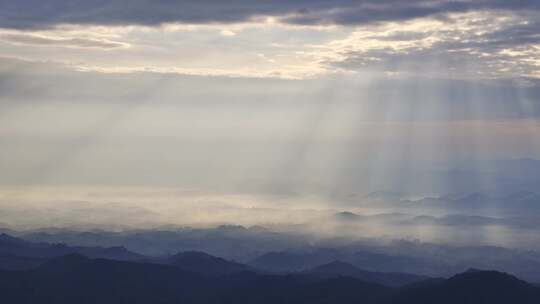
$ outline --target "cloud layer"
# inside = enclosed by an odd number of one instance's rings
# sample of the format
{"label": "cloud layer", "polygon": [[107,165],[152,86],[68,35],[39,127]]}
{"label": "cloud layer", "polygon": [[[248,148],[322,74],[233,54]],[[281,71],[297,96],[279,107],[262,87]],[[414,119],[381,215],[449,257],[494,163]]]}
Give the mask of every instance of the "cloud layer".
{"label": "cloud layer", "polygon": [[117,0],[110,1],[102,0],[52,0],[48,1],[30,0],[13,1],[3,0],[0,3],[0,26],[11,28],[26,28],[45,27],[63,23],[84,24],[110,24],[123,25],[128,24],[151,25],[166,23],[208,23],[215,22],[226,23],[247,21],[262,17],[274,17],[286,23],[307,25],[322,24],[363,24],[382,21],[396,21],[442,14],[478,10],[506,10],[528,12],[540,9],[540,4],[533,0],[508,1],[498,0],[463,0],[459,1],[441,0],[417,0],[409,1],[387,0],[380,1],[370,0],[339,0],[335,1],[311,0],[288,1],[284,0],[235,0],[231,1],[207,0],[158,1],[144,0],[129,1]]}
{"label": "cloud layer", "polygon": [[93,48],[106,50],[126,47],[128,44],[106,40],[100,40],[88,38],[63,38],[51,37],[40,35],[21,33],[11,33],[0,33],[0,40],[19,45],[42,46],[60,47],[79,48]]}
{"label": "cloud layer", "polygon": [[329,59],[329,64],[348,70],[377,70],[392,73],[413,74],[443,78],[462,78],[478,79],[539,77],[540,63],[540,22],[527,20],[515,15],[476,12],[448,16],[446,20],[428,19],[416,22],[405,22],[398,24],[386,24],[359,28],[345,40],[333,42],[330,46],[338,56]]}

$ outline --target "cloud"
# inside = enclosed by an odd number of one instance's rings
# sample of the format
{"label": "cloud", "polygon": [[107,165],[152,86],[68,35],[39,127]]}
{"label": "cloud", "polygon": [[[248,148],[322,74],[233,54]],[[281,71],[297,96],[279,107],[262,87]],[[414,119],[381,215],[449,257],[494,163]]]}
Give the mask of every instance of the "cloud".
{"label": "cloud", "polygon": [[[0,0],[0,28],[12,28],[1,39],[9,41],[11,45],[1,45],[4,56],[23,56],[30,59],[81,62],[85,63],[84,70],[139,72],[144,70],[173,73],[293,78],[305,78],[344,72],[378,72],[439,78],[470,79],[514,78],[519,81],[531,78],[540,78],[540,27],[537,1],[471,1],[421,0],[405,1],[387,0],[379,1],[369,0],[363,1],[343,0],[329,1],[313,0],[287,1],[279,0],[257,1],[236,0],[227,2],[211,0],[195,1],[131,1],[128,6],[122,1],[73,1],[53,0],[45,2],[25,0],[8,2]],[[123,54],[102,56],[85,52],[60,54],[41,48],[34,51],[17,49],[12,44],[59,46],[73,48],[118,49],[125,46],[135,45]],[[288,49],[271,47],[271,43],[285,45]],[[228,52],[228,60],[222,60],[223,52]],[[243,24],[222,24],[248,22]]]}
{"label": "cloud", "polygon": [[440,78],[499,79],[504,78],[518,80],[522,78],[540,78],[540,23],[513,14],[498,13],[472,12],[468,13],[448,15],[444,20],[430,19],[422,19],[396,24],[385,24],[359,28],[346,39],[335,41],[328,45],[330,55],[323,59],[330,66],[349,71],[378,71],[387,73],[409,75],[420,75]]}
{"label": "cloud", "polygon": [[74,48],[92,48],[108,50],[127,47],[129,44],[106,40],[101,40],[86,38],[60,38],[24,33],[0,33],[0,40],[15,44],[22,45],[45,46],[67,47]]}
{"label": "cloud", "polygon": [[[28,101],[78,101],[97,100],[105,102],[116,101],[132,102],[138,100],[152,92],[161,103],[212,105],[233,105],[256,111],[258,106],[257,100],[268,100],[277,111],[285,107],[293,112],[306,106],[321,107],[328,101],[320,93],[329,86],[339,84],[340,90],[333,95],[336,106],[347,108],[361,101],[363,105],[363,112],[369,121],[390,120],[402,121],[421,120],[459,120],[540,118],[540,81],[536,79],[526,79],[531,85],[522,86],[509,79],[492,80],[485,82],[472,79],[466,80],[433,79],[418,77],[401,78],[391,77],[373,77],[370,83],[362,82],[361,77],[347,76],[337,76],[300,80],[253,77],[243,77],[215,74],[190,74],[182,71],[145,69],[131,71],[108,71],[104,73],[98,70],[86,69],[76,63],[70,64],[48,61],[30,61],[4,57],[0,57],[0,98],[5,100]],[[399,109],[415,109],[415,111],[395,111]],[[213,90],[204,90],[211,86]],[[484,111],[472,111],[477,108]],[[394,97],[399,91],[399,98]]]}
{"label": "cloud", "polygon": [[223,36],[231,37],[236,35],[236,33],[232,31],[228,30],[223,30],[219,33]]}
{"label": "cloud", "polygon": [[275,17],[285,23],[311,25],[318,24],[363,24],[382,21],[397,21],[449,13],[479,10],[505,10],[531,12],[540,8],[538,1],[532,0],[509,1],[497,0],[464,0],[460,1],[440,0],[415,0],[409,1],[387,0],[366,0],[362,1],[352,0],[327,1],[323,0],[301,0],[295,1],[273,0],[235,0],[231,1],[209,0],[160,1],[142,0],[133,1],[115,0],[111,1],[95,0],[52,0],[48,1],[28,0],[13,1],[9,0],[1,0],[0,5],[0,26],[8,28],[26,28],[47,27],[65,23],[78,24],[88,24],[123,25],[127,24],[152,25],[167,23],[230,23],[247,21],[262,17]]}

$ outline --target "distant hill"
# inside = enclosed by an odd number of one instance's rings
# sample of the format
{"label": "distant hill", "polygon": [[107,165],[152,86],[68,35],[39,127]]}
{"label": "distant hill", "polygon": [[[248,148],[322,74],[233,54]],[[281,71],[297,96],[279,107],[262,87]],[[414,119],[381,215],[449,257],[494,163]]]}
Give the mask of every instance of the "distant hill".
{"label": "distant hill", "polygon": [[[232,261],[236,261],[254,268],[272,272],[291,272],[304,271],[337,260],[349,263],[361,269],[376,272],[391,272],[420,274],[432,277],[447,277],[471,267],[497,270],[511,273],[530,282],[540,282],[540,252],[483,245],[465,246],[403,240],[395,240],[389,243],[376,240],[362,240],[352,243],[338,239],[314,240],[301,234],[276,233],[259,227],[241,228],[234,226],[198,229],[186,228],[171,230],[139,230],[116,232],[95,230],[86,232],[54,229],[44,229],[13,233],[28,242],[67,243],[71,249],[75,246],[105,248],[121,245],[130,251],[154,257],[165,256],[184,251],[200,251]],[[411,216],[402,218],[399,214],[389,214],[377,215],[377,219],[389,216],[389,222],[413,225],[438,225],[445,229],[450,226],[471,226],[478,234],[481,229],[473,226],[495,223],[502,219],[473,216],[451,215],[443,217],[423,216],[419,217]],[[333,220],[339,219],[345,225],[353,224],[358,218],[362,221],[371,217],[346,212],[330,214]],[[533,229],[540,227],[540,220],[533,218],[510,218],[511,225]],[[523,237],[532,237],[534,230]],[[108,257],[118,259],[118,255]],[[67,254],[74,251],[63,251]]]}
{"label": "distant hill", "polygon": [[222,258],[216,257],[203,252],[191,251],[187,252],[182,252],[167,258],[167,264],[172,265],[181,269],[209,276],[222,276],[251,270],[251,268],[245,265],[239,263],[228,261]]}
{"label": "distant hill", "polygon": [[418,282],[429,279],[428,277],[403,273],[396,273],[376,272],[363,270],[351,264],[338,261],[333,262],[316,267],[304,272],[305,273],[329,278],[342,277],[350,277],[362,280],[363,281],[377,283],[386,286],[399,287]]}
{"label": "distant hill", "polygon": [[338,250],[328,249],[318,249],[313,251],[303,252],[290,251],[270,252],[263,254],[250,262],[249,265],[259,269],[274,272],[292,272],[305,271],[317,266],[331,262],[336,260],[340,260],[344,257],[343,253]]}
{"label": "distant hill", "polygon": [[330,263],[337,260],[346,262],[362,269],[369,269],[370,271],[385,272],[411,272],[401,269],[416,268],[420,268],[428,263],[422,259],[405,256],[397,256],[380,253],[363,251],[346,252],[342,250],[325,248],[301,252],[292,251],[270,252],[262,255],[249,263],[252,267],[274,272],[290,272],[305,271],[321,265]]}
{"label": "distant hill", "polygon": [[77,231],[66,229],[61,230],[55,229],[40,229],[19,234],[26,241],[54,243],[60,242],[78,246],[92,247],[96,246],[107,247],[119,245],[125,246],[129,251],[151,256],[161,256],[184,251],[202,251],[217,256],[240,261],[250,260],[264,252],[282,250],[296,246],[306,244],[309,240],[303,237],[270,231],[257,226],[247,228],[240,226],[225,225],[211,228],[192,228],[188,227],[171,229],[167,228],[152,230],[136,230],[119,232],[107,231]]}
{"label": "distant hill", "polygon": [[42,263],[48,259],[61,256],[72,253],[78,253],[89,257],[98,258],[105,258],[119,260],[136,261],[144,258],[144,256],[131,252],[123,247],[87,247],[79,246],[73,247],[62,244],[35,243],[16,238],[6,234],[0,234],[0,269],[15,270],[19,270],[32,268]]}

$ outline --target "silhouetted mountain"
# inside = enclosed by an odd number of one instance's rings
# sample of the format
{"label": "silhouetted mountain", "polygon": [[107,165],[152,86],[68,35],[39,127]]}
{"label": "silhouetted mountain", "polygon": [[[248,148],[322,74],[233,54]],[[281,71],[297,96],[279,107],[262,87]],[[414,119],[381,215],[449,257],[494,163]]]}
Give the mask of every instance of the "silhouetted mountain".
{"label": "silhouetted mountain", "polygon": [[323,277],[333,278],[342,276],[356,278],[368,282],[377,283],[385,286],[398,287],[410,284],[428,279],[428,277],[403,273],[396,273],[374,272],[360,269],[351,264],[339,261],[335,261],[330,263],[318,266],[305,272],[306,273]]}
{"label": "silhouetted mountain", "polygon": [[250,262],[250,265],[256,268],[268,271],[277,272],[290,272],[305,271],[321,265],[330,263],[337,260],[346,262],[362,269],[367,269],[371,271],[384,272],[412,272],[407,269],[418,269],[428,266],[434,268],[428,263],[431,261],[424,261],[420,258],[405,256],[390,255],[384,253],[361,251],[354,251],[335,249],[322,248],[303,252],[293,252],[289,251],[279,252],[272,252],[264,254]]}
{"label": "silhouetted mountain", "polygon": [[89,259],[77,254],[70,254],[47,262],[35,269],[24,272],[0,272],[0,289],[4,303],[153,303],[162,303],[193,302],[195,298],[202,298],[205,294],[202,290],[207,290],[213,284],[198,275],[169,266],[98,259]]}
{"label": "silhouetted mountain", "polygon": [[17,270],[28,269],[36,266],[48,259],[61,256],[72,253],[79,253],[89,257],[114,259],[117,260],[141,260],[143,256],[129,251],[122,247],[71,247],[64,244],[58,244],[36,243],[28,242],[21,239],[10,236],[6,234],[0,234],[0,269],[6,269]]}
{"label": "silhouetted mountain", "polygon": [[42,264],[46,259],[29,257],[23,257],[11,255],[0,255],[0,269],[5,270],[25,270],[34,268]]}
{"label": "silhouetted mountain", "polygon": [[25,241],[21,239],[13,237],[7,234],[3,233],[1,233],[0,236],[0,244],[2,247],[6,246],[17,246],[24,245],[25,243]]}
{"label": "silhouetted mountain", "polygon": [[22,272],[10,272],[0,271],[0,294],[6,303],[168,303],[347,303],[354,303],[360,301],[364,303],[375,303],[370,301],[383,296],[388,290],[384,287],[350,278],[343,278],[324,280],[301,275],[258,275],[245,273],[211,279],[171,266],[117,261],[101,259],[89,259],[77,254],[70,254],[50,261],[33,270]]}
{"label": "silhouetted mountain", "polygon": [[150,256],[161,256],[184,251],[202,251],[217,256],[238,261],[249,261],[264,252],[280,250],[306,244],[307,240],[303,237],[270,231],[257,226],[248,228],[229,225],[212,228],[175,228],[171,230],[137,230],[120,232],[104,231],[98,231],[82,232],[78,231],[41,229],[24,233],[22,237],[26,240],[33,242],[43,242],[52,243],[61,242],[76,246],[94,247],[95,246],[108,247],[120,245],[125,246],[128,250]]}
{"label": "silhouetted mountain", "polygon": [[300,304],[323,303],[327,304],[336,303],[344,304],[353,303],[358,303],[373,304],[378,303],[385,299],[393,289],[372,283],[367,283],[357,279],[344,277],[321,280],[309,276],[301,275],[265,275],[258,276],[241,287],[229,290],[223,294],[222,299],[224,303],[234,303],[238,304],[249,303],[267,304],[282,303],[296,303]]}
{"label": "silhouetted mountain", "polygon": [[124,303],[149,304],[160,303],[196,303],[203,304],[232,303],[239,304],[294,303],[298,304],[327,303],[335,303],[346,304],[350,303],[379,304],[466,303],[483,304],[516,303],[525,304],[540,303],[540,289],[504,273],[488,271],[469,271],[455,276],[449,279],[433,279],[419,282],[400,288],[392,288],[349,277],[325,278],[308,274],[266,275],[244,272],[218,277],[208,277],[180,269],[175,266],[99,259],[90,259],[78,254],[71,254],[66,256],[55,258],[34,269],[26,271],[0,271],[0,292],[3,303],[53,303],[57,304],[78,303],[95,304]]}
{"label": "silhouetted mountain", "polygon": [[[540,283],[540,253],[535,251],[514,249],[491,246],[461,246],[402,240],[388,241],[375,239],[360,240],[353,242],[347,239],[334,239],[316,240],[302,234],[279,233],[259,228],[242,228],[235,226],[224,226],[216,228],[198,229],[186,228],[169,231],[161,230],[141,230],[117,232],[95,230],[87,232],[52,229],[44,229],[16,234],[27,240],[33,242],[64,242],[68,244],[89,247],[107,247],[121,245],[136,252],[157,256],[168,256],[172,253],[187,251],[200,251],[229,260],[234,260],[258,269],[273,272],[293,272],[302,271],[337,260],[349,263],[363,270],[378,272],[412,273],[433,277],[446,277],[470,267],[490,269],[512,273],[528,281]],[[388,217],[384,222],[415,225],[437,225],[463,227],[463,225],[481,225],[501,222],[503,219],[474,216],[452,215],[441,217],[423,216],[425,217],[407,216],[394,213],[383,215],[376,215],[377,219]],[[515,226],[531,228],[540,227],[540,220],[533,218],[506,218]],[[342,221],[347,225],[355,224],[353,219]],[[370,216],[360,215],[363,220],[369,221]],[[356,216],[346,213],[345,218]]]}
{"label": "silhouetted mountain", "polygon": [[254,267],[260,269],[273,272],[291,272],[304,271],[317,266],[331,262],[335,260],[340,260],[343,256],[338,250],[326,249],[317,250],[308,252],[293,252],[289,251],[277,252],[270,252],[262,255],[250,262],[249,264]]}
{"label": "silhouetted mountain", "polygon": [[191,251],[187,252],[183,252],[172,256],[167,259],[167,263],[181,269],[186,270],[205,275],[214,276],[220,276],[232,274],[251,270],[248,266],[239,263],[228,261],[222,258],[216,257],[203,252]]}
{"label": "silhouetted mountain", "polygon": [[425,303],[452,304],[456,303],[471,304],[501,304],[516,303],[525,304],[540,303],[540,289],[530,284],[504,273],[492,271],[481,271],[476,270],[469,271],[456,275],[449,279],[417,285],[412,288],[400,290],[393,297],[389,303],[400,304],[421,304]]}

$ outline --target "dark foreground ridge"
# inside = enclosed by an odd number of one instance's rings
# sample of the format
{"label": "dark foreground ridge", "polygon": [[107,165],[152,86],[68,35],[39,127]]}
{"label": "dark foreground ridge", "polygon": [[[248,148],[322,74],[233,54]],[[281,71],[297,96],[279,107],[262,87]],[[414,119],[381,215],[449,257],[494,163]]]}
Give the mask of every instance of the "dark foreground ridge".
{"label": "dark foreground ridge", "polygon": [[[0,287],[1,303],[53,303],[57,304],[72,303],[136,303],[141,304],[196,303],[200,304],[221,303],[247,304],[258,303],[334,303],[338,304],[357,303],[377,304],[468,303],[481,304],[516,303],[525,304],[540,303],[540,288],[505,273],[472,269],[447,279],[435,279],[412,274],[375,272],[361,269],[351,264],[339,261],[324,264],[305,271],[275,273],[210,255],[204,252],[190,251],[162,257],[147,257],[132,253],[120,247],[72,247],[60,244],[34,243],[6,235],[0,235]],[[274,264],[279,260],[272,259]]]}
{"label": "dark foreground ridge", "polygon": [[332,277],[323,277],[307,274],[285,274],[281,275],[261,274],[245,271],[219,276],[208,276],[171,265],[101,259],[91,259],[78,254],[69,254],[46,262],[34,269],[22,271],[0,271],[0,293],[4,303],[141,303],[317,303],[404,303],[473,303],[477,304],[486,303],[494,304],[503,303],[540,303],[540,289],[505,273],[490,271],[469,271],[447,279],[429,279],[399,288],[391,287],[346,276]]}
{"label": "dark foreground ridge", "polygon": [[318,266],[307,271],[305,273],[325,278],[346,277],[356,278],[364,281],[376,283],[386,286],[395,287],[399,287],[426,280],[429,278],[427,277],[418,275],[402,273],[394,273],[376,272],[363,270],[349,263],[339,261],[335,261],[330,263]]}
{"label": "dark foreground ridge", "polygon": [[253,270],[249,267],[242,264],[226,260],[222,258],[216,257],[203,252],[191,251],[176,254],[166,259],[166,264],[172,265],[177,267],[180,269],[190,271],[209,276],[220,276],[233,274]]}

